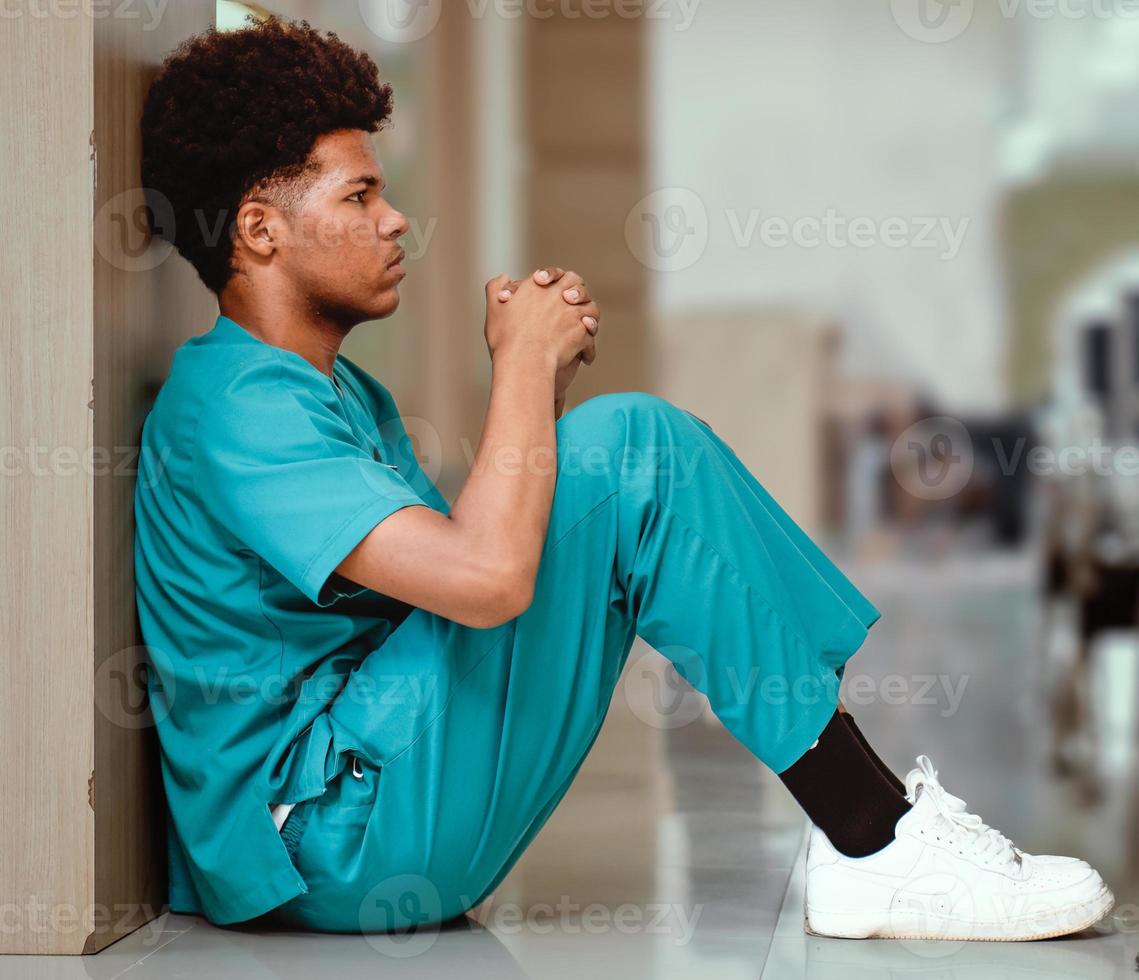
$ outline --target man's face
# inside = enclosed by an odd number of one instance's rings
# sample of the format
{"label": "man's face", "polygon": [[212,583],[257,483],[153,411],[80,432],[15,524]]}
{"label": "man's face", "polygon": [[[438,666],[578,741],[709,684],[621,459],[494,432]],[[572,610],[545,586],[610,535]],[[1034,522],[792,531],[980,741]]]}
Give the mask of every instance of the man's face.
{"label": "man's face", "polygon": [[314,147],[311,159],[321,170],[298,202],[287,213],[289,247],[278,250],[287,275],[311,301],[314,308],[334,317],[358,321],[389,316],[399,305],[398,286],[406,274],[402,261],[405,255],[397,240],[408,231],[407,219],[384,199],[384,178],[368,133],[362,130],[344,130],[319,137]]}

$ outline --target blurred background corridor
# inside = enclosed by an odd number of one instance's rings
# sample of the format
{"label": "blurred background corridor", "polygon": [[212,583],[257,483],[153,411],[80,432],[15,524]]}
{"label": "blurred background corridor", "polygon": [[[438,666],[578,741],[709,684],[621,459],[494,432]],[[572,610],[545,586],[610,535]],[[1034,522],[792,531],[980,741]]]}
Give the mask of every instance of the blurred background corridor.
{"label": "blurred background corridor", "polygon": [[381,937],[270,937],[169,915],[96,957],[34,974],[299,977],[330,968],[345,976],[726,977],[1132,977],[1139,951],[1139,787],[1135,754],[1139,683],[1139,8],[1110,0],[653,0],[276,0],[270,5],[219,2],[218,24],[237,29],[246,15],[302,18],[370,51],[395,89],[394,124],[375,138],[394,204],[411,217],[404,301],[393,319],[356,328],[344,351],[392,389],[427,470],[453,499],[477,444],[491,376],[482,333],[483,281],[503,271],[519,277],[548,262],[581,272],[604,311],[597,363],[581,371],[567,407],[606,390],[652,390],[707,420],[885,615],[845,674],[844,699],[864,730],[903,777],[919,753],[930,754],[948,788],[1028,851],[1078,854],[1099,868],[1119,901],[1112,917],[1084,936],[1032,945],[836,942],[802,934],[799,873],[804,820],[776,777],[760,768],[665,661],[638,642],[606,727],[566,802],[468,930],[448,930],[415,948]]}

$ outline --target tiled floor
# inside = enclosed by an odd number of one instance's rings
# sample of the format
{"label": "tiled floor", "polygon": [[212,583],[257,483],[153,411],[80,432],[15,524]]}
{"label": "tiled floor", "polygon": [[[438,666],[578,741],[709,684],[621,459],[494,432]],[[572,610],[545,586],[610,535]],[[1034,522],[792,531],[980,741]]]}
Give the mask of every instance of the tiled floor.
{"label": "tiled floor", "polygon": [[1026,977],[1135,977],[1139,938],[1139,842],[1134,775],[1134,649],[1127,643],[1105,651],[1094,683],[1105,709],[1102,731],[1102,780],[1060,780],[1051,774],[1043,693],[1049,671],[1041,653],[1031,559],[990,558],[847,569],[886,614],[846,673],[846,700],[885,758],[903,772],[919,751],[932,755],[948,788],[1029,850],[1081,854],[1100,867],[1120,900],[1114,918],[1082,937],[1034,944],[843,942],[805,936],[801,929],[803,819],[781,786],[689,699],[660,712],[659,657],[637,647],[605,730],[572,792],[506,882],[466,925],[416,937],[288,935],[217,929],[194,917],[166,916],[93,958],[2,958],[0,978],[163,978],[460,977],[613,978],[753,978]]}

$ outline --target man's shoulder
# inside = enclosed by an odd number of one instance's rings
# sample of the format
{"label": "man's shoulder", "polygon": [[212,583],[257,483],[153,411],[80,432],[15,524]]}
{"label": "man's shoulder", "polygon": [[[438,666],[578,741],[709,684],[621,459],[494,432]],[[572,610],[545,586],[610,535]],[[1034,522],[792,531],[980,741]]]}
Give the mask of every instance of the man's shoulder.
{"label": "man's shoulder", "polygon": [[173,419],[186,420],[195,419],[209,408],[234,402],[236,394],[254,388],[265,388],[279,384],[281,365],[271,352],[258,349],[200,345],[192,338],[175,350],[168,373],[158,393],[149,420]]}
{"label": "man's shoulder", "polygon": [[177,351],[164,388],[171,400],[181,403],[182,407],[214,415],[266,408],[285,399],[292,401],[302,400],[316,410],[335,405],[335,392],[328,380],[298,354],[268,345],[197,347],[186,344]]}

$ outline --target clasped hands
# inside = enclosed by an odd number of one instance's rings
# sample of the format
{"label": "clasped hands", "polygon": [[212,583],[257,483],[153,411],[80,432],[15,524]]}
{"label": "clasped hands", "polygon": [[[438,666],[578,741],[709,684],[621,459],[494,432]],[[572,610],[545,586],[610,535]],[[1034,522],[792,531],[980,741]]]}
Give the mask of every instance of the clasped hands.
{"label": "clasped hands", "polygon": [[581,276],[574,272],[554,266],[538,268],[528,279],[514,280],[504,275],[487,282],[487,319],[486,336],[492,357],[500,346],[515,341],[532,343],[548,350],[556,365],[555,382],[555,415],[560,415],[567,392],[581,364],[592,365],[597,353],[596,338],[600,328],[600,311]]}

